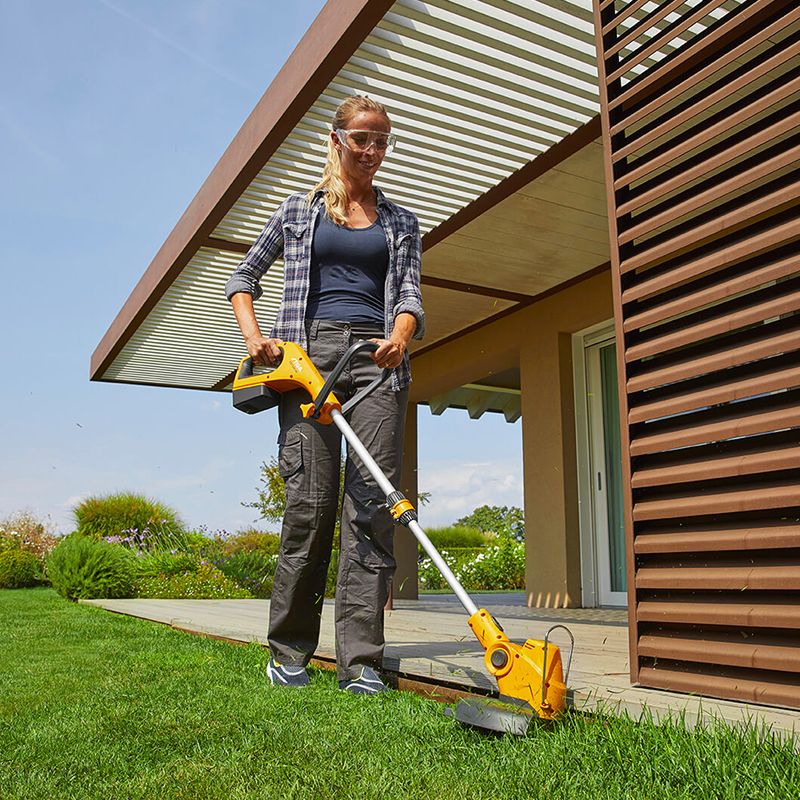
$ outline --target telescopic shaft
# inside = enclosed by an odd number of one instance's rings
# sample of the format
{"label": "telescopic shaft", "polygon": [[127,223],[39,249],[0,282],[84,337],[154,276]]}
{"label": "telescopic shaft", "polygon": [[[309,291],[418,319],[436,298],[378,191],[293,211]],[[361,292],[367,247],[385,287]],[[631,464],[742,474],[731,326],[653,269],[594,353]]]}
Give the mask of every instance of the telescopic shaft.
{"label": "telescopic shaft", "polygon": [[[446,581],[470,616],[478,612],[477,607],[432,543],[415,518],[405,522],[400,519],[403,524],[410,529],[425,551],[442,574]],[[400,494],[391,483],[366,449],[340,411],[333,409],[331,413],[331,418],[352,448],[362,461],[371,475],[387,498],[391,496]]]}

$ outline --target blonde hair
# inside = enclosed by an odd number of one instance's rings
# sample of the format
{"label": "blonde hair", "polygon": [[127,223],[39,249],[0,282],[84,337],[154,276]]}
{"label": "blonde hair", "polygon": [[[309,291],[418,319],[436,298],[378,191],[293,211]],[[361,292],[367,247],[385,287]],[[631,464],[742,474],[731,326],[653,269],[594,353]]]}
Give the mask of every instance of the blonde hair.
{"label": "blonde hair", "polygon": [[[327,158],[321,180],[307,195],[307,202],[310,206],[317,191],[322,188],[327,189],[324,200],[326,211],[331,220],[340,225],[346,225],[347,221],[346,211],[348,199],[346,188],[340,176],[341,162],[339,154],[329,135]],[[332,129],[346,129],[351,119],[357,114],[364,111],[370,111],[378,113],[389,119],[386,109],[382,104],[364,95],[353,95],[342,101],[337,108],[332,123]]]}

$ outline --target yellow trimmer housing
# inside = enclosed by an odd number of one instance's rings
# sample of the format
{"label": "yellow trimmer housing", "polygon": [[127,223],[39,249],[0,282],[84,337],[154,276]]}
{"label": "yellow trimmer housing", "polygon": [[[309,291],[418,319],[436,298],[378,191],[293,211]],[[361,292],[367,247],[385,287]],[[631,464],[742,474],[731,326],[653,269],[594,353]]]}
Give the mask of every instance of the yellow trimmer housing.
{"label": "yellow trimmer housing", "polygon": [[[279,346],[283,355],[279,364],[264,371],[257,373],[252,359],[249,355],[241,360],[235,374],[233,390],[233,403],[236,408],[251,414],[276,406],[279,401],[280,394],[297,389],[305,389],[312,398],[316,398],[325,385],[325,381],[302,347],[292,342],[280,341]],[[331,424],[330,414],[333,409],[341,410],[341,404],[331,391],[316,418],[323,424]],[[315,415],[316,405],[312,402],[300,405],[305,419]]]}
{"label": "yellow trimmer housing", "polygon": [[468,619],[469,626],[485,650],[484,660],[487,670],[495,677],[501,695],[518,699],[530,705],[541,719],[554,719],[566,709],[566,690],[560,649],[550,641],[529,639],[522,645],[511,642],[488,611],[480,609]]}

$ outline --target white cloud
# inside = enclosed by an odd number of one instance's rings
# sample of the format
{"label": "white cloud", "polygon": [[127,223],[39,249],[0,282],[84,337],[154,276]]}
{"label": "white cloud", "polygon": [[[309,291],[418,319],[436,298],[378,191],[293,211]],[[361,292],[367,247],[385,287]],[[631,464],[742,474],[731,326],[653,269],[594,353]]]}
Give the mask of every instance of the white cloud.
{"label": "white cloud", "polygon": [[482,505],[523,506],[523,486],[521,465],[504,461],[495,461],[466,464],[458,462],[431,462],[418,471],[419,490],[432,493],[429,504],[420,508],[421,523],[430,527],[450,524]]}

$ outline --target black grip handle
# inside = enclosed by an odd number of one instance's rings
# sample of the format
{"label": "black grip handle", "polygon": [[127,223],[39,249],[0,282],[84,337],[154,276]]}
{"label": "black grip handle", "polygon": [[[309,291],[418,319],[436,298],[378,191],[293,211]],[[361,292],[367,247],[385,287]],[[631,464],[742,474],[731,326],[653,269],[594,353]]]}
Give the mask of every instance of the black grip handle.
{"label": "black grip handle", "polygon": [[[335,384],[341,374],[349,362],[357,354],[363,351],[374,352],[380,347],[374,342],[364,340],[354,343],[345,353],[333,369],[319,393],[314,400],[314,404],[315,410],[312,416],[315,419],[319,417],[325,400],[332,391]],[[369,387],[370,391],[378,385],[375,383]]]}
{"label": "black grip handle", "polygon": [[[254,373],[254,364],[252,356],[248,356],[241,364],[237,378],[245,378],[252,377]],[[268,366],[273,369],[281,364],[284,356],[284,349],[279,346],[280,356],[276,364],[272,365]]]}

